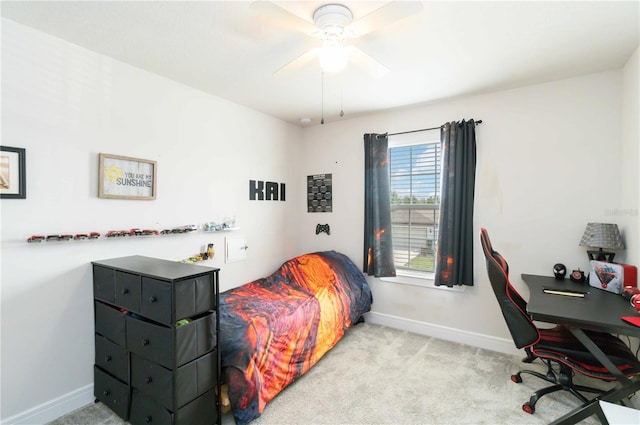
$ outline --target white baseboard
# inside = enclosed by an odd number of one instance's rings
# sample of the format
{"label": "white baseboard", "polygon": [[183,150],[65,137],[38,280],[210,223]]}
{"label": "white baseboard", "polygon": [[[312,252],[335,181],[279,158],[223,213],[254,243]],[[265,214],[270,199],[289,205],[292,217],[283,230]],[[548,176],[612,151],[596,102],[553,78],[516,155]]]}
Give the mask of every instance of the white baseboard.
{"label": "white baseboard", "polygon": [[93,393],[93,383],[32,408],[28,410],[5,419],[1,421],[1,425],[36,425],[45,424],[87,405],[93,403],[95,399]]}
{"label": "white baseboard", "polygon": [[514,355],[523,355],[523,351],[516,348],[512,340],[474,333],[453,328],[442,326],[375,312],[370,312],[365,314],[365,318],[366,322],[390,327],[422,335],[435,337],[441,339],[464,344],[502,353]]}

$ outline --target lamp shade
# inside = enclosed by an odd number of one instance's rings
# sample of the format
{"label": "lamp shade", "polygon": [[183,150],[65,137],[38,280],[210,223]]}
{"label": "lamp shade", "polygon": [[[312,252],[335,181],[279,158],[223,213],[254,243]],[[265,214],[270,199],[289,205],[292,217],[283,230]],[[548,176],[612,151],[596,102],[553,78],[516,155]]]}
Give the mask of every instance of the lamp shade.
{"label": "lamp shade", "polygon": [[620,233],[617,224],[601,223],[588,223],[584,233],[578,245],[583,246],[610,249],[624,249],[624,244]]}

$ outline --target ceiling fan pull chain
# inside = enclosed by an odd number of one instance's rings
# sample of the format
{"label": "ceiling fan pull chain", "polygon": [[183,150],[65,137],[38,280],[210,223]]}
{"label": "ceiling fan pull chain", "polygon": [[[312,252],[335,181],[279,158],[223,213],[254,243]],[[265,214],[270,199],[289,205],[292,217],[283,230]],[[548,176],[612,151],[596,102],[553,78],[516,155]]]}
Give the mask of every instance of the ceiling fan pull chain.
{"label": "ceiling fan pull chain", "polygon": [[345,77],[341,76],[341,106],[340,117],[343,117],[344,115],[343,107],[344,93],[344,78]]}
{"label": "ceiling fan pull chain", "polygon": [[324,123],[324,72],[322,72],[321,91],[321,125],[325,124]]}

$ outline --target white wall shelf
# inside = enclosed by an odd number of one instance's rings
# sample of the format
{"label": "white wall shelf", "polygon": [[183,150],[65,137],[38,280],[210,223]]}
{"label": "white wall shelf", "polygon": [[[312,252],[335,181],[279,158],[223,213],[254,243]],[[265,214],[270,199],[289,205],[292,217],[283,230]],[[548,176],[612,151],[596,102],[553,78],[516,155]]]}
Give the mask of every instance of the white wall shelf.
{"label": "white wall shelf", "polygon": [[209,233],[213,233],[226,232],[235,231],[240,229],[240,227],[226,227],[228,228],[224,228],[217,230],[203,230],[203,232]]}

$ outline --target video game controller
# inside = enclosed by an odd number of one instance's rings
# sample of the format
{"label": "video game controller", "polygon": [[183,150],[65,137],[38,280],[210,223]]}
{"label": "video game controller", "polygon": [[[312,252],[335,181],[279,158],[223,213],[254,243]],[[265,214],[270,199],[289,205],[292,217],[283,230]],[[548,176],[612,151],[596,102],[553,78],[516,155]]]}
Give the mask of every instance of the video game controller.
{"label": "video game controller", "polygon": [[319,224],[317,224],[316,229],[316,235],[322,232],[327,233],[325,234],[330,235],[330,228],[329,224],[323,224],[325,225]]}

